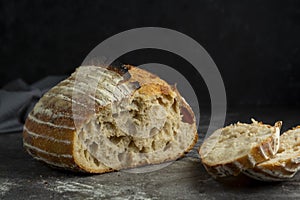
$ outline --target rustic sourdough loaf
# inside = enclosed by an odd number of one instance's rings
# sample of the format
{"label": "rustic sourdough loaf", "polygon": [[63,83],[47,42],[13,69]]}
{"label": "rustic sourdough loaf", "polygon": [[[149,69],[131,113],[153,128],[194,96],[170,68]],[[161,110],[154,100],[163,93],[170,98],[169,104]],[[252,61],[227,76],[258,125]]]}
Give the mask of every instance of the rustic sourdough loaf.
{"label": "rustic sourdough loaf", "polygon": [[295,128],[284,133],[280,137],[280,147],[277,154],[269,160],[258,164],[255,168],[247,170],[243,173],[253,178],[264,181],[282,181],[287,180],[293,177],[297,173],[300,168],[300,126]]}
{"label": "rustic sourdough loaf", "polygon": [[23,136],[24,146],[30,155],[52,166],[77,171],[96,173],[101,173],[151,164],[156,164],[176,159],[182,156],[192,148],[197,140],[197,134],[194,114],[189,106],[177,90],[155,75],[141,69],[127,65],[111,66],[106,69],[98,66],[81,66],[68,78],[51,89],[41,98],[27,118],[24,127]]}
{"label": "rustic sourdough loaf", "polygon": [[208,172],[215,177],[222,177],[230,175],[238,175],[243,170],[253,168],[256,164],[264,161],[275,155],[277,153],[279,146],[279,136],[282,123],[278,122],[273,126],[263,124],[252,119],[252,124],[240,123],[234,124],[217,130],[204,141],[199,150],[199,153],[203,164]]}

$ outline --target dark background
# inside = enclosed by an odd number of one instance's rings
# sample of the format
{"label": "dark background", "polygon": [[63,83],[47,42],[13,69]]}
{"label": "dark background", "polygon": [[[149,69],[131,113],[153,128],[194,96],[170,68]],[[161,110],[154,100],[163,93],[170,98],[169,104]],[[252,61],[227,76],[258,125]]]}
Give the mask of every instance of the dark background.
{"label": "dark background", "polygon": [[[14,1],[9,0],[0,2],[0,86],[16,78],[23,78],[27,83],[32,83],[48,75],[55,75],[70,74],[93,48],[105,39],[122,31],[138,27],[153,26],[169,28],[179,31],[193,38],[205,48],[214,60],[219,69],[224,81],[229,105],[300,105],[300,97],[300,1],[228,1],[216,0],[194,1],[85,1],[28,1],[22,0]],[[209,103],[207,90],[200,76],[194,73],[192,67],[183,59],[170,53],[157,50],[140,50],[123,55],[119,61],[137,65],[149,62],[158,62],[174,67],[187,77],[195,89],[203,104]]]}

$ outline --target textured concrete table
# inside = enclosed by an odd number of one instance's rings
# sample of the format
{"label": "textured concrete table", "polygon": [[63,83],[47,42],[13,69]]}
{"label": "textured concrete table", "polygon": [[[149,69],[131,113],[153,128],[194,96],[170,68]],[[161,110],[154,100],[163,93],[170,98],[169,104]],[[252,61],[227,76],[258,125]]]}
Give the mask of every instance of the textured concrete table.
{"label": "textured concrete table", "polygon": [[[197,156],[195,149],[185,157],[160,170],[147,173],[140,173],[116,172],[99,175],[90,175],[76,174],[64,171],[55,170],[33,159],[23,151],[21,133],[0,134],[0,199],[257,199],[300,199],[300,177],[299,173],[292,181],[277,183],[267,183],[256,181],[244,176],[237,177],[233,177],[217,181],[211,178],[206,172]],[[240,108],[239,109],[229,110],[226,119],[226,124],[238,121],[239,120],[249,122],[252,116],[267,123],[272,123],[279,119],[284,121],[283,130],[295,125],[300,124],[300,108]],[[201,113],[200,138],[196,147],[200,145],[204,137],[203,133],[206,129],[209,120],[209,116]]]}

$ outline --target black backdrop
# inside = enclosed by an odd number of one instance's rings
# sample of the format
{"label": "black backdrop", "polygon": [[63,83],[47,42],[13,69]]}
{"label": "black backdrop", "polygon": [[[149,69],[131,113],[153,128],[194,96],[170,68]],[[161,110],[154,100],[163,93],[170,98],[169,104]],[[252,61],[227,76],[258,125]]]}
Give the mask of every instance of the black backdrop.
{"label": "black backdrop", "polygon": [[[0,86],[16,78],[21,78],[30,83],[34,82],[47,75],[58,75],[71,73],[75,67],[80,65],[87,54],[98,44],[105,39],[119,32],[138,27],[151,26],[165,27],[179,31],[195,39],[207,50],[217,65],[222,75],[225,85],[229,105],[288,105],[300,105],[300,1],[224,1],[220,0],[190,1],[89,1],[43,1],[7,0],[0,3]],[[206,103],[208,97],[206,88],[200,76],[193,73],[192,67],[182,59],[170,53],[156,50],[140,50],[123,55],[120,59],[123,63],[140,64],[151,62],[156,62],[166,64],[183,72]]]}

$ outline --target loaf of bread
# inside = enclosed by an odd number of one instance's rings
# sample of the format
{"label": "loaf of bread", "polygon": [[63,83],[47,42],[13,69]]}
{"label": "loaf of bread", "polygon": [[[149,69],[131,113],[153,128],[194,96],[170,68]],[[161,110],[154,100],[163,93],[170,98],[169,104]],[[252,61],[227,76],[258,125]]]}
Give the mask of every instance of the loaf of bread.
{"label": "loaf of bread", "polygon": [[275,155],[279,148],[279,135],[282,122],[276,122],[274,126],[266,125],[260,122],[258,122],[252,119],[252,124],[240,123],[240,122],[217,130],[211,135],[205,139],[199,150],[201,160],[207,171],[214,177],[222,177],[230,175],[237,175],[244,170],[253,168],[256,164],[267,160]]}
{"label": "loaf of bread", "polygon": [[284,133],[280,137],[280,147],[277,154],[269,160],[258,164],[252,169],[248,169],[243,173],[255,179],[265,181],[284,181],[289,179],[293,177],[297,173],[300,168],[300,126],[295,128]]}
{"label": "loaf of bread", "polygon": [[169,85],[158,77],[144,70],[127,65],[105,67],[95,66],[81,66],[68,78],[51,89],[42,97],[28,116],[24,126],[23,137],[24,146],[28,153],[36,159],[44,162],[52,166],[71,170],[92,173],[100,173],[152,164],[156,164],[177,159],[182,156],[194,146],[197,140],[197,133],[194,115],[190,107],[174,86]]}

